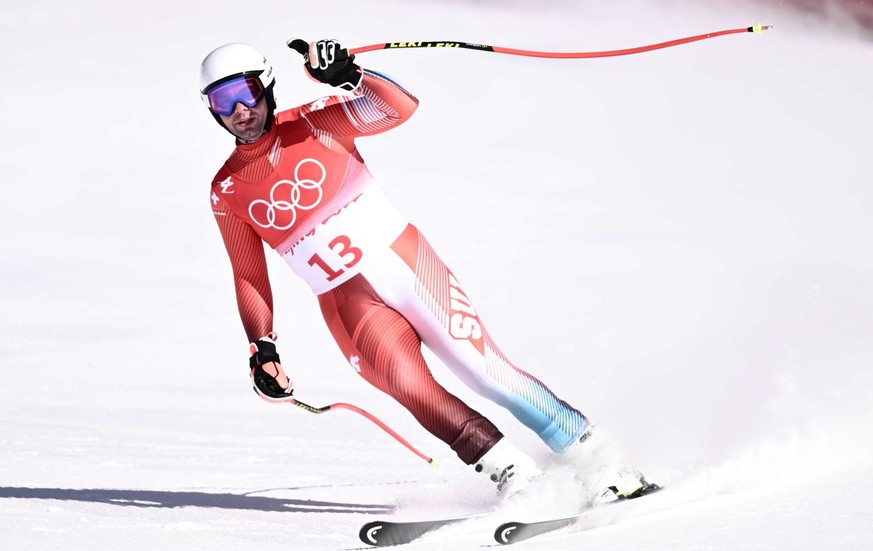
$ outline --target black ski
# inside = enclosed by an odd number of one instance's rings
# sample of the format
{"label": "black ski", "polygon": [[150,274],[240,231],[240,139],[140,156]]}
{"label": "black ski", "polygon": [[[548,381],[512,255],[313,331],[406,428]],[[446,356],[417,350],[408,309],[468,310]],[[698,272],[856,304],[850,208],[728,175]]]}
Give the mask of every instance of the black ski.
{"label": "black ski", "polygon": [[[594,508],[588,508],[577,513],[563,517],[534,522],[526,522],[514,521],[501,524],[494,532],[494,537],[497,542],[504,545],[511,544],[571,526],[589,513]],[[652,483],[642,494],[630,499],[637,499],[656,492],[662,488]],[[622,499],[610,503],[620,503],[629,499]]]}
{"label": "black ski", "polygon": [[[394,521],[377,520],[364,524],[359,531],[359,538],[363,543],[377,547],[382,547],[407,544],[434,530],[453,524],[483,516],[488,513],[481,513],[434,520]],[[510,544],[525,540],[538,535],[558,530],[572,525],[592,510],[590,508],[572,515],[535,522],[523,522],[515,521],[501,524],[494,533],[494,537],[499,544]],[[640,497],[656,492],[661,488],[653,483]],[[618,503],[627,500],[620,500],[613,503]]]}
{"label": "black ski", "polygon": [[527,522],[513,521],[501,524],[495,531],[494,538],[498,543],[506,545],[525,540],[541,534],[558,530],[575,524],[579,518],[586,514],[588,509],[570,516],[535,522]]}
{"label": "black ski", "polygon": [[397,545],[409,543],[427,533],[442,527],[480,516],[481,515],[469,515],[444,519],[400,522],[386,521],[374,521],[364,524],[360,530],[359,535],[360,540],[369,545],[379,547]]}

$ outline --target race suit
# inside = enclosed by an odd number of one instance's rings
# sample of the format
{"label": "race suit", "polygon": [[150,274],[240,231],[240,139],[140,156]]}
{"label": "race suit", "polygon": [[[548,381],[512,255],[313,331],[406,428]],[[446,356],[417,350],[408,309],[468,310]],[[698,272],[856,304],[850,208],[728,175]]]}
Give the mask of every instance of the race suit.
{"label": "race suit", "polygon": [[214,178],[209,198],[232,265],[239,310],[248,339],[253,341],[273,331],[272,297],[262,241],[277,251],[316,294],[325,320],[344,357],[366,381],[395,398],[430,432],[450,446],[466,464],[473,464],[503,436],[497,427],[435,381],[421,353],[422,341],[471,389],[509,410],[519,421],[537,433],[553,451],[562,452],[577,440],[587,426],[586,417],[553,394],[542,382],[511,364],[490,338],[462,286],[417,229],[391,206],[367,169],[353,140],[386,131],[406,121],[417,108],[418,100],[386,76],[365,70],[361,83],[352,95],[327,97],[277,114],[270,131],[253,144],[239,144]]}

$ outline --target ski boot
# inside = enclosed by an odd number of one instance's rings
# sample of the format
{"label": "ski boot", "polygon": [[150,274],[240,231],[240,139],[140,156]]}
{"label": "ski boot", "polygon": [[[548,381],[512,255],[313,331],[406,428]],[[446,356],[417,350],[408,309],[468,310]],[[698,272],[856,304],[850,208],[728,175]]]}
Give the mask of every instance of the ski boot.
{"label": "ski boot", "polygon": [[475,471],[486,474],[496,485],[498,494],[505,497],[509,497],[522,491],[529,485],[531,481],[543,474],[537,467],[533,459],[510,443],[507,439],[503,437],[475,463]]}
{"label": "ski boot", "polygon": [[642,473],[632,468],[599,432],[593,431],[593,426],[589,425],[578,440],[568,452],[574,463],[585,470],[586,485],[590,486],[594,491],[593,503],[599,504],[640,497],[658,490],[661,486],[647,481]]}

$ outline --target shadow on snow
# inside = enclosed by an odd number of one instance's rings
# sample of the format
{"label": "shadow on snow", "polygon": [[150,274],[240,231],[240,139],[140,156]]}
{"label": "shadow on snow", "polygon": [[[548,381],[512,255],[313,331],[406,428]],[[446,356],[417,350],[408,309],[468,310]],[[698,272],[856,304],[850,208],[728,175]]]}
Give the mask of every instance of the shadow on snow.
{"label": "shadow on snow", "polygon": [[275,512],[314,513],[349,513],[382,514],[393,511],[393,507],[385,505],[359,504],[270,497],[245,494],[215,493],[184,491],[161,491],[126,489],[74,489],[50,488],[0,487],[0,498],[38,499],[100,503],[131,507],[152,508],[169,508],[194,507]]}

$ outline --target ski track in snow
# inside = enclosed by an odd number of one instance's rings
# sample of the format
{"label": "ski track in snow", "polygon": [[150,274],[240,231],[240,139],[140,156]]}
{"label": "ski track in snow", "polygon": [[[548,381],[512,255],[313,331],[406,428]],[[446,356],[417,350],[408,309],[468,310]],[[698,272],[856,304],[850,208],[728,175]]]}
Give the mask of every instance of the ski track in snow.
{"label": "ski track in snow", "polygon": [[[357,377],[338,354],[309,292],[274,254],[270,259],[281,351],[303,401],[319,405],[346,400],[371,411],[441,463],[432,470],[358,415],[339,411],[320,416],[257,401],[248,385],[246,352],[223,247],[207,206],[207,183],[233,146],[196,97],[198,63],[209,50],[228,41],[248,41],[264,51],[276,66],[280,109],[331,93],[307,79],[284,39],[336,37],[349,46],[404,40],[459,40],[520,48],[565,51],[617,49],[761,22],[776,27],[763,35],[735,35],[629,57],[589,60],[545,60],[457,50],[414,50],[364,53],[357,61],[394,77],[422,100],[414,119],[395,131],[358,141],[371,169],[393,200],[425,233],[464,284],[494,338],[513,361],[541,378],[613,436],[636,466],[669,489],[647,500],[593,512],[577,530],[519,544],[519,550],[873,549],[870,506],[861,498],[873,489],[870,444],[873,312],[871,112],[873,46],[840,21],[821,24],[775,3],[717,2],[703,8],[682,0],[602,6],[594,2],[509,3],[398,1],[309,3],[151,2],[138,7],[99,0],[74,7],[35,2],[0,8],[0,42],[4,55],[2,190],[0,356],[0,530],[3,549],[360,549],[356,530],[376,517],[429,518],[491,508],[490,488],[404,412]],[[429,534],[408,549],[462,549],[493,546],[490,530],[511,517],[525,520],[573,509],[569,468],[558,465],[527,503],[502,505],[497,514]],[[542,461],[546,449],[504,413],[469,393],[436,363],[434,373],[451,390],[494,419],[508,437]]]}

